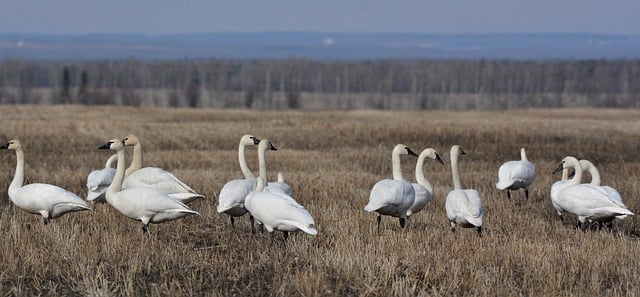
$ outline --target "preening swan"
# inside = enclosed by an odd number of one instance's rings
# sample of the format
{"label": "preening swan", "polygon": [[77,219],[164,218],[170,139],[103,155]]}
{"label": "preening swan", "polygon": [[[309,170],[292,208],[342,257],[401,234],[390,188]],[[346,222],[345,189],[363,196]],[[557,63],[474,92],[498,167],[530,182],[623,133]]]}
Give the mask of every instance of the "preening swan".
{"label": "preening swan", "polygon": [[95,170],[91,171],[87,178],[87,189],[88,187],[87,199],[88,201],[97,202],[106,202],[105,194],[106,190],[111,183],[115,174],[115,169],[111,166],[117,159],[117,154],[114,154],[107,160],[104,169]]}
{"label": "preening swan", "polygon": [[43,217],[45,226],[53,219],[57,218],[69,212],[89,210],[87,204],[77,195],[57,186],[48,184],[38,183],[23,185],[25,176],[24,169],[24,152],[20,141],[14,139],[1,146],[0,149],[10,149],[16,152],[17,165],[14,177],[8,188],[8,194],[10,199],[17,207],[34,214],[39,214]]}
{"label": "preening swan", "polygon": [[127,167],[123,188],[138,187],[153,187],[157,188],[170,197],[183,203],[188,203],[200,198],[204,198],[204,196],[196,192],[190,187],[176,177],[171,173],[163,169],[156,167],[146,167],[142,168],[142,150],[140,140],[134,135],[130,135],[123,139],[125,146],[134,146],[133,159],[128,169]]}
{"label": "preening swan", "polygon": [[116,174],[111,184],[106,191],[106,202],[124,215],[135,220],[140,220],[143,224],[143,233],[148,233],[148,223],[160,223],[185,217],[191,215],[200,215],[199,213],[190,209],[184,204],[171,198],[156,188],[150,187],[136,187],[121,189],[125,174],[125,154],[123,142],[117,139],[114,139],[99,147],[99,149],[109,149],[117,151],[117,159]]}
{"label": "preening swan", "polygon": [[564,158],[555,172],[559,171],[565,168],[574,168],[575,172],[574,178],[568,183],[562,186],[556,193],[556,203],[563,210],[575,214],[578,218],[577,226],[584,228],[584,224],[587,219],[592,221],[601,222],[607,222],[618,216],[634,214],[625,207],[619,205],[608,198],[608,192],[597,186],[590,184],[580,184],[583,173],[583,170],[578,160],[570,155]]}
{"label": "preening swan", "polygon": [[503,164],[499,168],[498,177],[498,181],[495,187],[500,190],[507,190],[507,196],[509,200],[511,198],[510,191],[511,190],[525,189],[525,198],[528,199],[529,193],[528,188],[536,177],[535,166],[527,158],[525,148],[521,148],[520,152],[521,156],[521,160],[515,161],[509,161]]}
{"label": "preening swan", "polygon": [[445,204],[446,212],[452,231],[455,232],[456,225],[468,228],[476,228],[478,233],[481,234],[482,228],[482,224],[485,211],[481,197],[479,192],[474,189],[462,189],[458,169],[458,156],[466,154],[460,146],[454,145],[451,149],[451,164],[454,189],[448,193]]}
{"label": "preening swan", "polygon": [[437,161],[441,164],[444,165],[443,161],[435,150],[431,148],[427,148],[421,152],[416,163],[415,174],[417,183],[412,183],[415,193],[415,198],[412,205],[407,212],[407,218],[420,211],[425,207],[427,203],[431,201],[433,196],[433,185],[425,178],[424,171],[424,159],[429,158]]}
{"label": "preening swan", "polygon": [[378,234],[380,231],[380,223],[382,214],[399,218],[400,226],[404,229],[407,212],[414,202],[415,198],[415,191],[412,185],[408,181],[403,178],[402,170],[400,160],[400,155],[405,155],[418,156],[410,148],[402,144],[397,144],[392,151],[392,161],[393,179],[384,179],[377,182],[373,187],[370,193],[369,201],[364,210],[368,212],[378,212],[377,223]]}
{"label": "preening swan", "polygon": [[224,185],[219,193],[217,211],[219,213],[225,213],[229,215],[232,227],[234,224],[234,217],[239,217],[244,215],[247,211],[244,205],[245,197],[252,191],[255,181],[255,176],[251,171],[248,166],[245,155],[245,146],[257,146],[260,140],[252,135],[243,135],[240,141],[238,151],[238,158],[241,171],[245,179],[234,179],[228,182]]}
{"label": "preening swan", "polygon": [[[606,192],[609,199],[616,204],[621,207],[627,208],[623,201],[621,196],[618,191],[613,188],[609,186],[601,186],[601,177],[599,171],[591,161],[583,159],[579,161],[583,171],[587,171],[591,176],[591,180],[590,184],[596,186],[600,186],[602,190]],[[627,215],[615,216],[619,219],[623,219],[627,217]],[[604,221],[600,223],[605,223]]]}
{"label": "preening swan", "polygon": [[311,235],[316,235],[317,231],[314,226],[314,220],[307,210],[290,197],[283,193],[275,192],[264,192],[265,180],[259,175],[255,190],[248,195],[245,200],[245,206],[254,218],[262,223],[269,233],[275,230],[284,232],[284,237],[288,238],[288,232],[292,232],[300,230]]}

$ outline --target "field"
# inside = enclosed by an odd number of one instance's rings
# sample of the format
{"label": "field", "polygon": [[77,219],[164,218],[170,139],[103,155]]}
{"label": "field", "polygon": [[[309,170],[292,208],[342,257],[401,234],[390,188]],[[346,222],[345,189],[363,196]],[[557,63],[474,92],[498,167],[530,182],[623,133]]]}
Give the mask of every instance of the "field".
{"label": "field", "polygon": [[[619,190],[632,212],[640,209],[638,174],[640,163],[637,137],[640,133],[640,110],[528,110],[501,112],[272,112],[67,106],[0,106],[0,142],[19,137],[25,148],[27,182],[53,183],[86,197],[86,174],[102,166],[112,152],[96,149],[110,139],[136,134],[142,142],[145,165],[166,168],[208,198],[190,204],[203,215],[151,226],[149,236],[142,235],[141,223],[126,218],[106,204],[93,205],[91,211],[68,214],[45,226],[41,218],[13,207],[6,192],[16,167],[14,151],[0,150],[0,294],[4,296],[70,296],[422,296],[552,296],[581,295],[632,296],[640,293],[640,227],[636,216],[614,222],[613,230],[576,230],[574,217],[561,223],[550,204],[549,188],[559,176],[550,174],[567,154],[591,160],[599,168],[604,183]],[[274,179],[278,171],[283,172],[298,201],[313,215],[320,235],[292,234],[286,242],[281,233],[251,235],[248,217],[237,219],[233,230],[227,216],[216,214],[216,195],[226,181],[242,177],[237,162],[237,142],[246,133],[272,140],[280,150],[268,153],[269,178]],[[375,215],[363,210],[374,182],[391,176],[391,150],[396,143],[404,143],[417,152],[428,147],[436,148],[445,161],[445,166],[427,160],[424,170],[435,187],[434,200],[403,230],[396,219],[383,217],[380,236],[376,233]],[[453,144],[460,144],[468,154],[460,158],[462,187],[477,189],[482,195],[487,212],[482,238],[471,229],[449,230],[444,208],[445,195],[452,189],[449,150]],[[525,147],[538,172],[527,201],[522,191],[513,193],[511,202],[495,188],[498,167],[505,161],[519,159],[519,147]],[[413,180],[415,158],[402,157],[404,177]],[[255,148],[247,148],[251,168],[257,173],[257,154]]]}

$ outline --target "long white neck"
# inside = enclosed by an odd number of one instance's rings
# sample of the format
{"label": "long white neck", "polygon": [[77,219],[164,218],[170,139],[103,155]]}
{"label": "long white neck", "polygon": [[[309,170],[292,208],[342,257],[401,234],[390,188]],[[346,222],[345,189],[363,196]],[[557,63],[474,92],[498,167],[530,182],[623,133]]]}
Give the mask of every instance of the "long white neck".
{"label": "long white neck", "polygon": [[575,174],[573,178],[569,180],[568,184],[571,185],[577,185],[581,183],[582,178],[583,174],[583,170],[580,164],[577,160],[578,159],[570,159],[565,162],[569,163],[569,167],[573,167],[575,171]]}
{"label": "long white neck", "polygon": [[421,185],[427,189],[428,191],[432,192],[433,190],[432,184],[425,178],[423,167],[425,158],[426,158],[426,155],[421,154],[418,159],[415,170],[415,174],[417,183]]}
{"label": "long white neck", "polygon": [[451,163],[452,173],[454,188],[456,190],[462,189],[458,170],[458,161],[459,149],[456,148],[451,150]]}
{"label": "long white neck", "polygon": [[16,150],[16,156],[17,162],[15,174],[13,179],[9,186],[8,193],[10,197],[13,196],[13,193],[22,187],[24,180],[24,154],[22,149],[18,149],[20,150]]}
{"label": "long white neck", "polygon": [[266,154],[265,149],[260,149],[258,150],[259,170],[259,176],[263,178],[266,183],[267,181],[267,177],[266,158]]}
{"label": "long white neck", "polygon": [[121,149],[117,151],[117,158],[116,173],[110,185],[107,190],[106,195],[107,202],[111,201],[115,198],[114,195],[121,190],[122,186],[125,176],[125,149]]}
{"label": "long white neck", "polygon": [[522,148],[520,154],[521,152],[521,160],[526,161],[528,161],[525,150],[526,149]]}
{"label": "long white neck", "polygon": [[260,177],[256,179],[256,186],[254,190],[254,192],[263,192],[264,190],[265,184],[265,180],[261,177]]}
{"label": "long white neck", "polygon": [[138,143],[134,145],[134,147],[132,161],[130,165],[126,170],[125,175],[125,177],[129,176],[130,174],[139,169],[142,168],[142,164],[143,160],[141,145],[142,144]]}
{"label": "long white neck", "polygon": [[255,179],[255,175],[253,174],[248,166],[245,155],[245,149],[246,145],[245,144],[241,142],[238,149],[238,157],[241,170],[243,175],[244,175],[245,179]]}
{"label": "long white neck", "polygon": [[106,162],[105,164],[105,168],[111,168],[113,164],[116,160],[117,158],[117,154],[113,154]]}
{"label": "long white neck", "polygon": [[392,153],[392,165],[393,179],[396,180],[404,180],[403,176],[402,171],[400,160],[400,155],[395,153]]}
{"label": "long white neck", "polygon": [[561,180],[565,181],[568,180],[569,176],[569,172],[568,168],[564,167],[562,171],[562,175]]}
{"label": "long white neck", "polygon": [[[587,165],[583,167],[583,171],[586,167],[586,169],[589,173],[591,176],[591,180],[590,184],[598,186],[602,185],[601,184],[601,177],[597,168],[591,164],[585,164]],[[581,164],[582,166],[582,161]]]}

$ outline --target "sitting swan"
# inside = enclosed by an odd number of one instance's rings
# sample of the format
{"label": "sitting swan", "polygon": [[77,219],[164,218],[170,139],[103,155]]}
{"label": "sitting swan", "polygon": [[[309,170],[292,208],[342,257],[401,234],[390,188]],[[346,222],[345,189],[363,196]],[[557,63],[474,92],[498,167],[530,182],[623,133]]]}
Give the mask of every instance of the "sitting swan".
{"label": "sitting swan", "polygon": [[311,235],[316,235],[317,231],[314,226],[314,220],[307,210],[290,197],[283,193],[275,192],[264,192],[265,180],[259,175],[255,190],[248,195],[245,200],[245,206],[254,218],[263,224],[265,228],[269,233],[275,230],[284,232],[285,240],[288,236],[288,232],[294,232],[300,230]]}
{"label": "sitting swan", "polygon": [[524,189],[526,199],[528,199],[529,191],[528,193],[528,188],[536,177],[535,165],[528,161],[526,154],[525,149],[521,148],[520,152],[521,156],[521,160],[515,161],[509,161],[503,164],[499,167],[498,178],[499,180],[496,185],[496,188],[500,190],[507,190],[507,195],[508,199],[511,199],[510,190]]}
{"label": "sitting swan", "polygon": [[[600,189],[607,192],[607,196],[610,200],[616,204],[621,207],[627,208],[623,201],[621,196],[618,191],[613,188],[609,186],[601,186],[601,179],[599,171],[592,162],[587,160],[583,159],[579,161],[579,162],[583,170],[589,172],[591,176],[591,180],[590,184],[596,186],[600,186]],[[619,219],[623,219],[627,217],[627,215],[615,216]],[[611,221],[607,222],[600,222],[602,223],[610,223]]]}
{"label": "sitting swan", "polygon": [[241,171],[245,179],[234,179],[226,183],[222,188],[218,197],[219,199],[217,209],[217,213],[225,213],[229,215],[232,227],[234,224],[234,217],[242,217],[247,211],[244,205],[245,198],[253,189],[255,181],[255,176],[249,168],[245,156],[245,146],[257,146],[260,140],[252,135],[243,135],[240,141],[238,151],[238,158]]}
{"label": "sitting swan", "polygon": [[57,186],[48,184],[36,183],[24,185],[24,152],[20,141],[14,139],[1,146],[0,149],[10,149],[16,152],[17,163],[14,177],[8,188],[8,194],[11,201],[18,207],[30,213],[39,214],[43,217],[45,226],[53,219],[57,218],[69,212],[89,210],[87,204],[77,195]]}
{"label": "sitting swan", "polygon": [[134,146],[134,150],[131,164],[126,170],[123,188],[138,187],[153,187],[157,188],[170,197],[183,203],[188,203],[205,196],[197,193],[190,187],[176,177],[171,173],[163,169],[156,167],[146,167],[142,168],[142,150],[140,140],[134,135],[130,135],[123,139],[124,146]]}
{"label": "sitting swan", "polygon": [[574,168],[575,172],[575,177],[556,191],[556,204],[563,210],[575,214],[578,218],[577,226],[583,228],[586,220],[601,222],[607,222],[618,216],[634,214],[625,207],[618,205],[609,198],[610,193],[601,189],[601,187],[590,184],[580,184],[583,173],[580,163],[575,157],[567,156],[563,160],[555,172],[568,168]]}
{"label": "sitting swan", "polygon": [[405,221],[409,208],[413,205],[415,198],[415,191],[412,185],[408,181],[403,178],[402,170],[400,162],[400,155],[405,155],[418,156],[410,148],[402,144],[397,144],[392,151],[392,161],[393,179],[384,179],[377,182],[373,187],[370,193],[369,201],[364,210],[368,212],[378,212],[377,222],[378,234],[380,231],[380,223],[382,215],[398,217],[401,228],[405,228]]}
{"label": "sitting swan", "polygon": [[443,161],[435,150],[431,148],[426,148],[428,149],[423,150],[418,157],[418,160],[416,164],[415,173],[417,183],[412,183],[415,193],[415,198],[414,202],[411,207],[407,211],[407,218],[420,211],[425,207],[427,203],[431,201],[433,196],[433,187],[431,183],[425,178],[423,167],[424,167],[424,160],[427,158],[433,159],[444,165]]}
{"label": "sitting swan", "polygon": [[454,145],[451,149],[451,164],[454,189],[448,193],[445,204],[446,212],[453,233],[457,225],[468,228],[476,228],[478,233],[481,235],[483,219],[485,211],[481,197],[478,191],[474,189],[462,189],[458,169],[458,156],[466,154],[460,146]]}
{"label": "sitting swan", "polygon": [[91,171],[87,178],[87,189],[88,187],[87,199],[88,201],[97,202],[106,202],[105,194],[106,190],[111,183],[115,174],[115,169],[111,166],[117,159],[117,154],[114,154],[107,160],[104,169],[95,170]]}
{"label": "sitting swan", "polygon": [[123,143],[119,139],[114,139],[99,147],[99,149],[109,149],[117,151],[117,159],[116,174],[111,184],[106,191],[106,202],[124,215],[132,219],[142,221],[143,225],[142,229],[144,233],[148,233],[148,223],[160,223],[185,217],[191,215],[200,215],[199,213],[190,209],[184,204],[171,198],[156,188],[150,187],[135,187],[122,189],[122,185],[125,173],[125,152]]}

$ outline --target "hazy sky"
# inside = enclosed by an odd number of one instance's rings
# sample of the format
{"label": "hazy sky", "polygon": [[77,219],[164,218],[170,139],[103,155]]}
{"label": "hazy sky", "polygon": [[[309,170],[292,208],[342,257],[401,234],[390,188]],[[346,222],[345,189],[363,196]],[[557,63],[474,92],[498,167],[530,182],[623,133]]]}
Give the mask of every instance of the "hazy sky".
{"label": "hazy sky", "polygon": [[274,31],[365,32],[477,33],[538,32],[640,34],[640,1],[636,0],[424,0],[246,0],[225,1],[205,0],[36,0],[0,0],[0,32],[39,33],[141,33],[152,34],[202,32]]}

